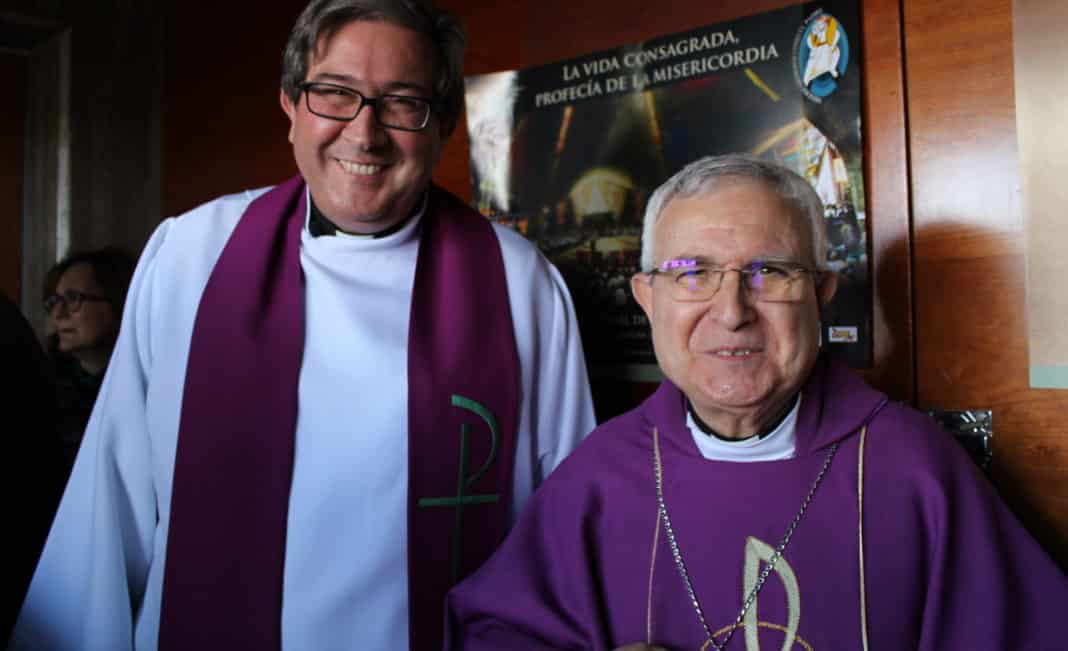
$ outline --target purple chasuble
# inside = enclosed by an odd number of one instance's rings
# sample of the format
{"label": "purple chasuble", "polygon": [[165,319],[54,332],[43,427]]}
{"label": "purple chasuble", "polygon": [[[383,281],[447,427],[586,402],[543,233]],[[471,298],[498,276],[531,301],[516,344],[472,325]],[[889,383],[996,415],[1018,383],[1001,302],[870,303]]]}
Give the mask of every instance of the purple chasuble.
{"label": "purple chasuble", "polygon": [[[280,649],[285,539],[304,337],[304,297],[299,243],[306,213],[306,187],[299,175],[254,200],[241,218],[213,270],[200,301],[193,330],[178,435],[160,621],[159,649]],[[409,624],[412,649],[440,648],[442,602],[447,588],[487,557],[504,536],[508,519],[520,390],[519,368],[502,257],[495,233],[485,218],[434,186],[422,222],[409,329]]]}
{"label": "purple chasuble", "polygon": [[648,641],[674,651],[697,651],[707,641],[658,516],[653,464],[653,430],[657,431],[663,467],[663,493],[680,552],[709,628],[719,643],[735,621],[746,595],[780,542],[835,442],[839,448],[784,553],[726,648],[827,651],[847,649],[942,651],[964,649],[1025,649],[1032,651],[1064,648],[1063,616],[1068,597],[1068,580],[1014,519],[957,443],[923,414],[888,401],[842,365],[820,361],[803,389],[793,459],[747,463],[708,460],[702,457],[687,426],[684,395],[668,381],[640,407],[598,427],[545,481],[498,552],[481,569],[448,594],[448,649],[468,651],[524,651],[573,650],[610,651],[626,644]]}

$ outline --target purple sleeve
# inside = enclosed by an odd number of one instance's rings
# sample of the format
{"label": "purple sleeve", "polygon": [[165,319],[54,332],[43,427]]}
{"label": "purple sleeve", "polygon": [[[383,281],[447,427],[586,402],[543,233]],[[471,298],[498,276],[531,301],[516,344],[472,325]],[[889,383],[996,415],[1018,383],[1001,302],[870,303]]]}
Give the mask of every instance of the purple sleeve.
{"label": "purple sleeve", "polygon": [[879,650],[879,641],[912,630],[907,646],[925,651],[952,649],[988,649],[1043,650],[1068,648],[1064,617],[1068,614],[1068,580],[1003,503],[992,486],[954,440],[924,416],[891,408],[884,421],[870,430],[867,446],[864,489],[866,560],[870,648]]}
{"label": "purple sleeve", "polygon": [[446,649],[453,651],[536,651],[554,649],[611,650],[600,614],[602,601],[590,558],[595,557],[594,545],[585,514],[598,512],[599,497],[558,472],[542,486],[505,542],[480,570],[453,589],[447,597]]}

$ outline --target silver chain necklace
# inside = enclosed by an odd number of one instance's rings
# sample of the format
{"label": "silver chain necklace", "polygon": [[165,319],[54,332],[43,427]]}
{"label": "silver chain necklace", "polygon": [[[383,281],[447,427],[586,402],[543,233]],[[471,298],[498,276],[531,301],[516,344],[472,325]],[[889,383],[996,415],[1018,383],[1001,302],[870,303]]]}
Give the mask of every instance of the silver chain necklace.
{"label": "silver chain necklace", "polygon": [[744,602],[740,612],[721,643],[716,642],[708,625],[683,559],[672,527],[663,494],[662,467],[659,447],[658,432],[654,428],[654,466],[658,507],[674,560],[698,619],[706,636],[706,641],[699,651],[703,651],[710,646],[717,651],[722,651],[726,648],[734,633],[741,625],[749,609],[755,601],[759,592],[779,559],[783,554],[795,530],[798,526],[824,477],[838,448],[838,442],[832,443],[822,466],[809,491],[769,561],[759,575],[756,582]]}

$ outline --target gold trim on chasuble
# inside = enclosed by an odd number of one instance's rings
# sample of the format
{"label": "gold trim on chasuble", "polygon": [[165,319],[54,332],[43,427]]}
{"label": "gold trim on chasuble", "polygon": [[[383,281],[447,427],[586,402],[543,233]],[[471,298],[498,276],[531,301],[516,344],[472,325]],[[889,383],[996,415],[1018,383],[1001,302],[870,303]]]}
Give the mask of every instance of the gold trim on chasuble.
{"label": "gold trim on chasuble", "polygon": [[[789,651],[799,644],[805,651],[815,651],[813,646],[796,634],[800,621],[801,599],[800,587],[795,573],[787,560],[780,555],[773,569],[779,577],[787,597],[787,625],[761,621],[757,617],[758,599],[754,598],[751,608],[746,612],[743,624],[729,624],[713,632],[713,637],[719,637],[739,627],[744,628],[747,651],[760,651],[758,628],[764,628],[784,632],[784,640],[780,651]],[[861,428],[858,459],[858,537],[861,631],[863,650],[868,650],[867,627],[866,590],[864,570],[863,531],[863,480],[864,448],[867,426]],[[776,552],[773,546],[753,536],[748,536],[745,545],[742,600],[746,599],[756,584],[759,575],[761,561],[770,562]],[[653,591],[655,567],[660,538],[662,516],[658,508],[654,531],[647,595],[646,643],[653,645]],[[654,455],[660,458],[658,430],[653,428]],[[712,643],[707,639],[698,651],[706,651]]]}

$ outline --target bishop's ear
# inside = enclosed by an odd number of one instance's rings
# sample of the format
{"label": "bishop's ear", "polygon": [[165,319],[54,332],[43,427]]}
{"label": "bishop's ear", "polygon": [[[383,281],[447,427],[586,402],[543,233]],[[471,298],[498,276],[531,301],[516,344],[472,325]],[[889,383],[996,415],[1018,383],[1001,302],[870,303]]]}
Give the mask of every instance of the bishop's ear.
{"label": "bishop's ear", "polygon": [[821,308],[827,305],[833,298],[837,291],[839,278],[837,273],[830,271],[825,271],[820,273],[818,282],[817,293],[819,304]]}
{"label": "bishop's ear", "polygon": [[645,273],[639,272],[632,275],[630,283],[632,292],[636,301],[641,307],[650,321],[652,320],[652,286],[651,288],[652,275]]}

